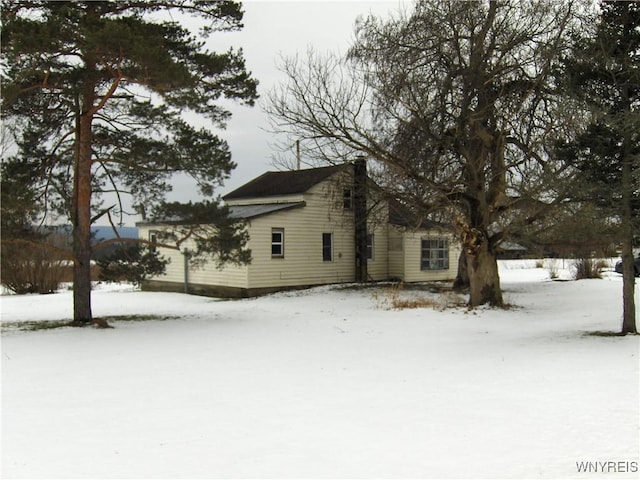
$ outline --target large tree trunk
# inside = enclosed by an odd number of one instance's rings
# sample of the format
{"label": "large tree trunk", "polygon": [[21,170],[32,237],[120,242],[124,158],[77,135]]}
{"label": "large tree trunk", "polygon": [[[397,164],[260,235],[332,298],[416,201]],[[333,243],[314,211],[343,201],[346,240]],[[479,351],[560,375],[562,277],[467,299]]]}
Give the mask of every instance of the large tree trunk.
{"label": "large tree trunk", "polygon": [[468,269],[467,264],[467,259],[466,254],[464,249],[462,249],[459,256],[458,268],[457,275],[452,286],[455,291],[461,292],[469,288],[470,284]]}
{"label": "large tree trunk", "polygon": [[[75,157],[74,168],[74,180],[72,198],[73,244],[74,255],[73,286],[74,325],[80,326],[90,324],[93,320],[91,306],[91,220],[92,182],[92,154],[93,138],[92,125],[94,116],[97,110],[95,103],[97,99],[96,90],[97,81],[96,68],[96,60],[92,57],[92,52],[87,52],[85,59],[87,72],[84,78],[84,87],[77,104]],[[90,5],[88,15],[95,13],[93,5]]]}
{"label": "large tree trunk", "polygon": [[75,259],[73,273],[73,291],[74,325],[85,325],[92,322],[91,299],[91,161],[91,140],[92,119],[90,114],[83,112],[77,121],[77,142],[74,172],[74,185],[72,201],[73,215],[73,246]]}
{"label": "large tree trunk", "polygon": [[623,309],[622,334],[633,333],[637,333],[635,318],[635,301],[634,297],[635,283],[635,273],[633,253],[632,252],[631,241],[625,239],[622,243],[623,280]]}
{"label": "large tree trunk", "polygon": [[470,286],[469,306],[474,307],[486,304],[497,307],[504,306],[498,271],[497,259],[495,253],[489,247],[489,241],[483,238],[475,247],[472,251],[467,250],[467,264]]}
{"label": "large tree trunk", "polygon": [[633,159],[628,141],[624,138],[623,144],[622,179],[622,251],[623,273],[623,311],[622,334],[632,333],[637,334],[634,292],[635,288],[635,272],[633,252],[632,250],[633,244],[632,215],[631,200],[633,191],[632,178],[632,165]]}

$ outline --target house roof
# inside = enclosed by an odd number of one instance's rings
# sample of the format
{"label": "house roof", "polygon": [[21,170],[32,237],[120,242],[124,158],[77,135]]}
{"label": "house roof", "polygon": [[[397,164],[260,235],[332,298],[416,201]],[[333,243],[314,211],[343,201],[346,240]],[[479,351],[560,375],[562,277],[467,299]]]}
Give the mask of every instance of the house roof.
{"label": "house roof", "polygon": [[506,251],[521,251],[523,252],[527,250],[527,248],[517,243],[513,242],[505,241],[503,241],[495,247],[499,250]]}
{"label": "house roof", "polygon": [[259,204],[229,206],[229,217],[236,219],[249,219],[281,211],[302,207],[305,205],[305,202],[293,202],[289,203]]}
{"label": "house roof", "polygon": [[[276,203],[268,204],[261,204],[239,205],[229,206],[229,218],[236,219],[250,219],[269,214],[290,209],[304,207],[307,202],[301,201],[299,202]],[[137,226],[172,225],[189,224],[183,218],[166,218],[161,220],[148,222],[146,221],[136,223]],[[211,224],[211,221],[203,221],[202,224]]]}
{"label": "house roof", "polygon": [[223,200],[232,200],[250,198],[276,196],[288,195],[304,193],[317,184],[334,174],[344,169],[346,165],[337,165],[310,169],[290,171],[273,171],[265,173],[224,196]]}
{"label": "house roof", "polygon": [[448,225],[440,223],[427,219],[423,219],[421,220],[406,207],[399,202],[392,199],[389,203],[389,212],[388,217],[389,223],[395,225],[403,227],[422,229],[426,230],[431,229],[449,229],[452,228]]}

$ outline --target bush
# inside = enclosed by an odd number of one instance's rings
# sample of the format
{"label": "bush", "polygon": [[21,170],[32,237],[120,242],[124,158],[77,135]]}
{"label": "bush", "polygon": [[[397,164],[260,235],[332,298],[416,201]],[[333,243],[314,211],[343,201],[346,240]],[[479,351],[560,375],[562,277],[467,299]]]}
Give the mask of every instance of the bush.
{"label": "bush", "polygon": [[38,293],[43,294],[55,292],[68,275],[71,263],[64,254],[68,242],[63,234],[51,234],[38,240],[34,239],[21,241],[13,240],[2,242],[1,270],[1,284],[16,294]]}
{"label": "bush", "polygon": [[559,276],[559,272],[558,274],[559,269],[558,262],[556,259],[548,259],[547,261],[546,259],[547,271],[548,269],[550,279],[557,279]]}
{"label": "bush", "polygon": [[578,258],[574,263],[575,272],[574,277],[575,280],[584,279],[589,279],[602,278],[602,271],[605,267],[607,265],[600,260],[590,258]]}
{"label": "bush", "polygon": [[142,284],[147,277],[164,274],[169,261],[160,256],[157,251],[153,251],[137,243],[124,246],[120,246],[110,255],[96,261],[100,270],[99,279],[105,281],[112,281],[119,282],[126,281],[138,286]]}

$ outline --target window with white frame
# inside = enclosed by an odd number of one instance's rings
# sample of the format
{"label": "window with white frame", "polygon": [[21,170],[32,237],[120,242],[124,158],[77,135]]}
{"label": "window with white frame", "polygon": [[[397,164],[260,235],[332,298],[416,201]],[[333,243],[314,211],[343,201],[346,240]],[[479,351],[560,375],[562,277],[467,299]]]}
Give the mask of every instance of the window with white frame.
{"label": "window with white frame", "polygon": [[444,270],[449,269],[449,243],[447,238],[423,238],[421,241],[421,270]]}
{"label": "window with white frame", "polygon": [[370,260],[374,260],[374,234],[367,234],[367,259]]}
{"label": "window with white frame", "polygon": [[284,258],[284,228],[272,228],[271,237],[271,252],[272,258]]}
{"label": "window with white frame", "polygon": [[324,262],[329,262],[333,261],[333,233],[322,233],[322,258]]}

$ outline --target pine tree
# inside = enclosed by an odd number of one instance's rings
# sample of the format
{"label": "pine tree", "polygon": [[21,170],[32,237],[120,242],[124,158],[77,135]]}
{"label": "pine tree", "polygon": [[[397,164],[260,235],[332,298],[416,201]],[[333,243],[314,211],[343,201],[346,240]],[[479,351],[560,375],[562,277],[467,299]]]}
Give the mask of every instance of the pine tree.
{"label": "pine tree", "polygon": [[586,186],[582,194],[586,199],[608,209],[609,214],[620,219],[620,239],[622,246],[623,274],[623,318],[622,333],[637,333],[635,316],[633,238],[634,206],[637,202],[637,185],[634,179],[639,173],[638,156],[640,152],[640,26],[640,2],[628,2],[606,1],[601,3],[601,16],[599,25],[593,37],[579,43],[572,58],[567,62],[566,72],[570,89],[576,97],[583,101],[592,116],[591,124],[572,144],[564,146],[565,153],[574,158],[576,166],[582,171]]}
{"label": "pine tree", "polygon": [[[10,120],[19,134],[16,140],[18,152],[10,161],[26,166],[35,180],[30,186],[44,215],[67,215],[73,226],[74,282],[74,323],[81,325],[92,323],[90,286],[91,224],[99,217],[125,214],[124,195],[130,195],[133,207],[140,215],[153,210],[160,211],[173,174],[180,172],[192,176],[204,195],[210,195],[234,167],[227,143],[212,132],[212,128],[223,128],[230,114],[218,104],[222,97],[252,105],[256,97],[257,83],[246,70],[242,51],[211,52],[206,48],[204,40],[213,33],[241,29],[243,12],[239,3],[230,1],[164,0],[150,2],[134,0],[53,2],[52,1],[2,1],[2,44],[3,68],[2,111],[3,121]],[[185,111],[198,114],[209,120],[209,128],[196,128],[185,120]],[[228,245],[228,256],[239,261],[247,257],[242,244]],[[215,225],[217,217],[225,218],[216,202],[209,202],[209,221]],[[116,205],[105,207],[100,200],[105,192],[116,196]],[[199,36],[195,36],[177,20],[201,25]],[[239,229],[240,225],[225,221],[225,228]]]}
{"label": "pine tree", "polygon": [[155,250],[147,248],[141,244],[137,243],[124,246],[119,246],[110,254],[96,260],[96,263],[99,268],[100,281],[126,281],[139,286],[142,284],[147,277],[151,276],[164,274],[169,261],[165,259]]}

